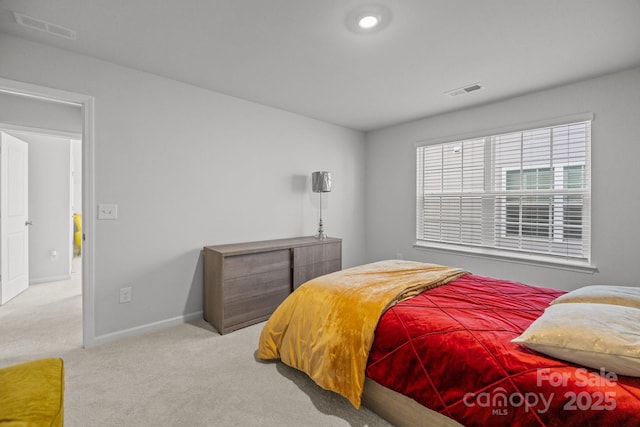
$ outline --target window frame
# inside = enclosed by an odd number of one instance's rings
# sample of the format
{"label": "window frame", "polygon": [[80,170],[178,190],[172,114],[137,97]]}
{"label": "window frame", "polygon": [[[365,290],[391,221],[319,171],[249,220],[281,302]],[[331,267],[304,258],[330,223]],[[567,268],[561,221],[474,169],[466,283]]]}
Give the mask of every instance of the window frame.
{"label": "window frame", "polygon": [[[588,235],[579,237],[587,240],[587,252],[584,257],[569,257],[521,251],[513,251],[492,247],[448,243],[424,240],[418,234],[419,226],[418,222],[421,217],[421,197],[418,190],[423,186],[419,183],[418,152],[419,147],[479,139],[515,132],[524,132],[530,130],[564,125],[580,122],[591,122],[590,130],[595,118],[593,112],[587,112],[541,121],[517,124],[488,130],[460,135],[429,140],[418,141],[415,145],[416,166],[415,175],[416,179],[414,232],[415,238],[414,248],[442,252],[446,252],[484,258],[490,258],[513,262],[538,265],[584,272],[593,272],[597,270],[596,266],[592,264],[592,248],[593,224],[591,216],[591,177],[589,173],[586,178],[585,186],[588,196],[582,207],[583,211],[582,222],[586,214]],[[566,232],[567,218],[572,218],[563,214],[561,218],[553,219],[553,213],[549,228],[559,227],[554,234],[559,233],[562,239]],[[585,168],[590,172],[592,163],[591,148],[593,132],[591,129],[586,148],[587,154]],[[556,170],[552,173],[560,173],[565,186],[567,168],[577,165],[570,161],[562,165],[555,164]],[[550,164],[542,164],[528,167],[525,169],[549,168]],[[559,194],[551,197],[568,197]],[[483,222],[482,227],[489,226]],[[562,166],[561,172],[556,169]],[[564,241],[572,237],[564,237]],[[556,188],[552,182],[552,189]],[[504,208],[506,213],[506,199]],[[494,211],[493,218],[497,216]]]}

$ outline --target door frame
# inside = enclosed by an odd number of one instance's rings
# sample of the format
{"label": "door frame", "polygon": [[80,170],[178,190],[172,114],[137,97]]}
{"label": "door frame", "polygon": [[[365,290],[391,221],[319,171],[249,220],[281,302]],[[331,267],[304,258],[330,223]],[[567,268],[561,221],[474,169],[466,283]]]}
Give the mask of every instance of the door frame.
{"label": "door frame", "polygon": [[93,96],[46,87],[18,81],[0,78],[0,92],[4,92],[14,95],[23,96],[42,101],[75,105],[81,107],[82,129],[81,135],[82,153],[82,183],[83,201],[82,205],[83,225],[82,285],[82,326],[83,346],[87,348],[97,344],[95,338],[95,220],[96,216],[95,205],[95,147],[94,108],[95,100]]}

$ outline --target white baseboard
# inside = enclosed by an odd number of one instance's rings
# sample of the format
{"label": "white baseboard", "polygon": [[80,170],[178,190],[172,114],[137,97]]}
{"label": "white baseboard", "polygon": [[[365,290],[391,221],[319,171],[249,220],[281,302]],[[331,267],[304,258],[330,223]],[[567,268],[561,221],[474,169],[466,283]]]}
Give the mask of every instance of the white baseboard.
{"label": "white baseboard", "polygon": [[94,337],[91,343],[85,342],[85,347],[91,347],[119,340],[130,337],[137,336],[164,329],[182,324],[194,320],[202,319],[203,315],[203,311],[199,311],[197,312],[188,314],[147,324]]}
{"label": "white baseboard", "polygon": [[29,281],[29,285],[31,285],[43,283],[47,283],[61,281],[69,280],[71,279],[71,275],[63,275],[59,276],[55,276],[42,278],[34,279],[30,279]]}

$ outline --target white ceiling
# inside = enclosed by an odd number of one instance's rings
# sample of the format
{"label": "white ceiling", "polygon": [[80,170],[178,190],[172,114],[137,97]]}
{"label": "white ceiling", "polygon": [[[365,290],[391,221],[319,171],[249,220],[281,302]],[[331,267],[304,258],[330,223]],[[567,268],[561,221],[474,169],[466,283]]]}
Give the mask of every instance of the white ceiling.
{"label": "white ceiling", "polygon": [[[640,65],[640,0],[372,0],[391,9],[391,23],[379,33],[355,34],[348,29],[345,18],[356,7],[370,2],[359,0],[0,0],[0,38],[2,32],[69,50],[343,126],[365,131],[530,92]],[[19,26],[13,17],[15,11],[77,31],[77,40],[67,40]],[[479,81],[485,89],[453,98],[443,93]]]}

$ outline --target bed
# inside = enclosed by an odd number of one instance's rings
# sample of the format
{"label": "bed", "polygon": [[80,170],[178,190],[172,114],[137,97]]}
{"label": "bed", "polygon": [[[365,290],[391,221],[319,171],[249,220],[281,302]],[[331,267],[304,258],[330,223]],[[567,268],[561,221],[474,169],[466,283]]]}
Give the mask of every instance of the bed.
{"label": "bed", "polygon": [[479,276],[455,268],[408,261],[389,260],[344,270],[312,280],[299,288],[276,310],[262,331],[257,354],[260,359],[277,359],[306,373],[321,387],[341,394],[357,408],[362,403],[395,425],[538,426],[638,425],[640,421],[640,297],[621,288],[612,296],[608,288],[578,294]]}

